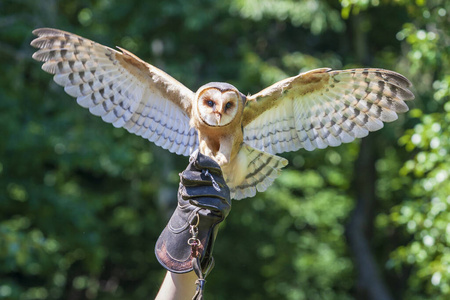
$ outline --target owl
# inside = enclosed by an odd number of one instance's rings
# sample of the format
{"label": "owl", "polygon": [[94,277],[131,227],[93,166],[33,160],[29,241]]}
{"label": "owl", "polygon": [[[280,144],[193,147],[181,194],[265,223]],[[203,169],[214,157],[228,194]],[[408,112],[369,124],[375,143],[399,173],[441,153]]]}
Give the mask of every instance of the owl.
{"label": "owl", "polygon": [[221,167],[232,197],[237,200],[252,196],[267,189],[287,164],[287,160],[275,154],[289,151],[322,149],[330,146],[337,146],[366,136],[369,132],[381,129],[384,122],[391,122],[398,118],[397,114],[409,111],[405,101],[414,99],[413,93],[408,89],[411,85],[409,80],[396,72],[374,68],[339,70],[325,68],[315,69],[280,81],[253,95],[246,96],[231,84],[214,82],[201,86],[195,93],[161,70],[143,61],[125,49],[115,50],[74,34],[55,29],[43,28],[32,31],[37,37],[30,44],[40,49],[33,54],[33,59],[44,62],[42,69],[54,75],[54,81],[64,87],[65,92],[77,99],[77,103],[105,121],[151,141],[163,148],[180,155],[188,156],[197,149],[202,153],[214,159]]}

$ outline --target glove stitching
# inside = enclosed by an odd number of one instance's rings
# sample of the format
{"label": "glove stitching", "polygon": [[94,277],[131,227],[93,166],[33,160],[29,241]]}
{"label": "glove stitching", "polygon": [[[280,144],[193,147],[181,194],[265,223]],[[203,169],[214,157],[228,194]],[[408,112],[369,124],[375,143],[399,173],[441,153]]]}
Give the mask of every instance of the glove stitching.
{"label": "glove stitching", "polygon": [[172,223],[172,222],[169,221],[168,225],[168,229],[172,232],[176,234],[180,233],[187,229],[189,227],[190,223],[190,222],[193,218],[193,214],[195,217],[195,215],[200,209],[201,208],[197,208],[190,212],[187,219],[183,225],[179,227],[174,227]]}

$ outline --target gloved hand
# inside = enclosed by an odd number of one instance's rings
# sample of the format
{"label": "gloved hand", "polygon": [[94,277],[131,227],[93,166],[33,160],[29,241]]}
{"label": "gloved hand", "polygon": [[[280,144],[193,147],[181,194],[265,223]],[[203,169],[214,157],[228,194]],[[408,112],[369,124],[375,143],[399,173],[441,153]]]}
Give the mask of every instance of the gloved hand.
{"label": "gloved hand", "polygon": [[[212,251],[218,230],[218,226],[229,214],[231,207],[230,192],[223,178],[221,169],[217,163],[197,150],[191,155],[189,165],[180,175],[180,183],[178,193],[178,205],[164,230],[157,241],[155,248],[155,253],[160,264],[168,270],[175,273],[185,273],[194,270],[203,281],[203,274],[207,274],[213,265]],[[199,263],[202,269],[199,270]]]}

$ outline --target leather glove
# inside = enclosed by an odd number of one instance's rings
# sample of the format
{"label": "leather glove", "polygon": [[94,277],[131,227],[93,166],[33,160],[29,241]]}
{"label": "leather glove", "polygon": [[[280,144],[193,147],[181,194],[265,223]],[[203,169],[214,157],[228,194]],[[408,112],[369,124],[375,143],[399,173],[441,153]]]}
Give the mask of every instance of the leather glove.
{"label": "leather glove", "polygon": [[[219,165],[212,159],[202,154],[198,150],[191,155],[189,165],[180,175],[180,183],[178,193],[178,204],[170,220],[158,239],[155,248],[156,257],[162,266],[173,273],[185,273],[193,270],[193,266],[200,262],[201,272],[205,274],[213,265],[212,252],[219,225],[229,214],[231,207],[230,192],[225,182]],[[195,270],[198,276],[198,266]]]}

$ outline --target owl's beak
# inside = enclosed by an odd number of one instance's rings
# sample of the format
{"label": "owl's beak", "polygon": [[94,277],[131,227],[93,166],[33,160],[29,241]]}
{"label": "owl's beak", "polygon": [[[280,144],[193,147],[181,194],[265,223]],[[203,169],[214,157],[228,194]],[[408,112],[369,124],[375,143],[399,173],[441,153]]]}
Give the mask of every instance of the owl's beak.
{"label": "owl's beak", "polygon": [[215,113],[215,114],[217,122],[218,126],[219,125],[221,120],[222,114],[218,112]]}

